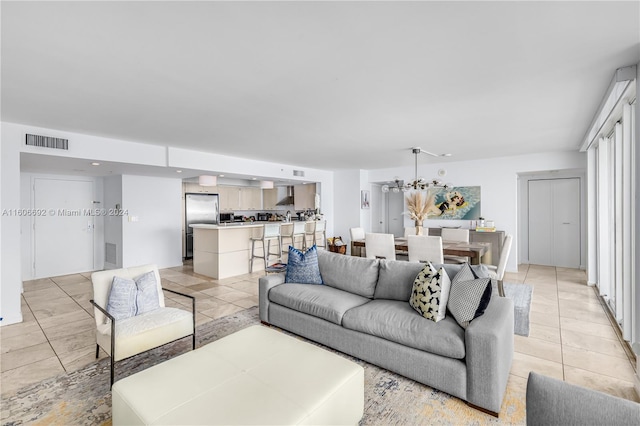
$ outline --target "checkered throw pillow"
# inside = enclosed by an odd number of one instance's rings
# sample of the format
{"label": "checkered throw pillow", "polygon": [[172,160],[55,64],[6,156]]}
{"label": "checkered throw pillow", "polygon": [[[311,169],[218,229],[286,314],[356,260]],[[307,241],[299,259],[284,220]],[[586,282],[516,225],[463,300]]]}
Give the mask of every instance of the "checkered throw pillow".
{"label": "checkered throw pillow", "polygon": [[492,287],[490,278],[478,278],[473,271],[467,262],[452,280],[447,306],[449,310],[461,327],[466,328],[472,320],[482,315],[488,305],[491,298]]}
{"label": "checkered throw pillow", "polygon": [[436,269],[431,263],[427,263],[423,269],[418,273],[414,281],[411,296],[409,302],[413,309],[419,313],[424,317],[433,321],[437,322],[445,318],[449,290],[451,283],[448,275],[444,268]]}

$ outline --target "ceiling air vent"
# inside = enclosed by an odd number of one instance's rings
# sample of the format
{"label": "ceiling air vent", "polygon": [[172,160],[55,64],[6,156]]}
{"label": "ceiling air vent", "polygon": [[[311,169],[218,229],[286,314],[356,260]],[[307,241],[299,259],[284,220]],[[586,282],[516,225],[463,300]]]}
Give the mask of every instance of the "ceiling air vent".
{"label": "ceiling air vent", "polygon": [[305,176],[305,172],[301,170],[293,170],[293,175],[299,177],[303,177]]}
{"label": "ceiling air vent", "polygon": [[57,149],[68,150],[68,139],[64,139],[38,135],[26,134],[26,145],[41,147]]}

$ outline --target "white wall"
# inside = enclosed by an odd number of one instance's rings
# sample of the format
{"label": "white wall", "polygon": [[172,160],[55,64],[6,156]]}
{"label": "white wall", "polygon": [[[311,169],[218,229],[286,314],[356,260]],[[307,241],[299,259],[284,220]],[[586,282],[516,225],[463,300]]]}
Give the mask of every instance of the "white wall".
{"label": "white wall", "polygon": [[123,267],[127,267],[153,263],[160,268],[174,267],[182,265],[182,215],[181,211],[182,189],[182,183],[181,179],[151,177],[142,176],[122,175],[122,209],[127,211],[127,215],[122,217],[122,245]]}
{"label": "white wall", "polygon": [[[22,281],[21,276],[21,245],[20,228],[21,222],[19,217],[4,213],[1,217],[2,237],[0,245],[0,256],[2,260],[2,265],[0,285],[0,316],[2,320],[0,324],[6,325],[22,321],[21,304]],[[1,190],[0,209],[4,212],[20,208],[20,143],[21,134],[18,129],[3,124],[1,130],[0,157]]]}
{"label": "white wall", "polygon": [[[444,163],[430,163],[426,165],[419,165],[419,174],[425,176],[435,175],[435,171],[442,168],[447,170],[446,181],[451,182],[456,186],[481,186],[481,206],[483,218],[494,220],[497,228],[512,234],[514,238],[512,252],[506,269],[511,272],[517,271],[517,266],[520,259],[518,252],[518,178],[518,174],[552,170],[575,169],[586,169],[586,154],[577,152],[567,152],[565,153],[543,153],[529,155]],[[394,176],[402,176],[405,180],[413,178],[415,173],[412,167],[369,170],[369,182],[376,182],[388,181]],[[423,226],[455,226],[460,225],[460,221],[438,220],[427,220]],[[413,225],[407,217],[404,222],[408,226]]]}
{"label": "white wall", "polygon": [[[105,269],[115,269],[122,268],[123,263],[123,217],[114,215],[104,217],[104,242],[116,245],[116,259],[115,263],[108,263],[105,256],[105,261],[104,265]],[[103,190],[104,196],[103,198],[104,202],[101,208],[115,210],[118,206],[122,207],[122,175],[104,177],[104,183]]]}
{"label": "white wall", "polygon": [[356,227],[362,227],[361,211],[360,206],[360,193],[361,183],[359,170],[345,170],[334,172],[334,180],[340,184],[335,186],[333,194],[333,200],[336,207],[333,234],[326,233],[328,237],[337,236],[341,236],[344,242],[349,244],[350,240],[349,228]]}

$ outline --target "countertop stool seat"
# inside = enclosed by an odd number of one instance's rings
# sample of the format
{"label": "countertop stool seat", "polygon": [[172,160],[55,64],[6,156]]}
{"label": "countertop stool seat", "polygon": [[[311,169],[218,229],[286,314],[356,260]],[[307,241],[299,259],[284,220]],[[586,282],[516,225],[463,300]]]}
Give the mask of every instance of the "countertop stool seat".
{"label": "countertop stool seat", "polygon": [[326,249],[327,248],[326,225],[326,221],[316,221],[316,225],[314,235],[314,244],[318,247],[322,247]]}
{"label": "countertop stool seat", "polygon": [[[273,255],[277,256],[280,260],[282,257],[282,248],[280,228],[280,224],[265,224],[261,230],[261,235],[251,237],[251,255],[249,269],[250,273],[253,272],[253,263],[255,258],[263,259],[265,271],[266,270],[269,258]],[[257,254],[255,246],[256,242],[261,242],[263,255],[261,256]],[[276,242],[277,253],[270,252],[271,242]]]}
{"label": "countertop stool seat", "polygon": [[316,221],[307,221],[304,225],[303,251],[315,244],[316,238]]}
{"label": "countertop stool seat", "polygon": [[159,364],[120,380],[113,385],[112,398],[113,425],[134,425],[219,424],[232,425],[267,424],[280,425],[303,424],[358,424],[364,412],[364,368],[341,356],[262,325],[254,325],[220,339],[195,350]]}
{"label": "countertop stool seat", "polygon": [[[284,253],[288,253],[288,249],[289,245],[295,247],[295,230],[294,223],[283,223],[280,227],[282,249]],[[291,243],[287,245],[287,239]]]}
{"label": "countertop stool seat", "polygon": [[[304,221],[300,221],[298,222],[294,222],[294,232],[293,236],[294,240],[293,247],[297,248],[304,249],[305,245],[304,246],[305,232],[305,223]],[[300,247],[296,247],[295,243],[297,240],[301,240],[301,242]]]}

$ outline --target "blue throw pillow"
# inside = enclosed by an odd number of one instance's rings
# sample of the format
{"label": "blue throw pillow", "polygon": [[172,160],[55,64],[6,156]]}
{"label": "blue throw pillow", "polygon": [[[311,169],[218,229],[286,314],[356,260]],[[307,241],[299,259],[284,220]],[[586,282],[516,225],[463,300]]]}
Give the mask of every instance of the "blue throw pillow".
{"label": "blue throw pillow", "polygon": [[285,283],[312,284],[323,284],[323,283],[318,264],[317,247],[314,245],[305,252],[303,252],[291,246],[289,248],[288,260],[285,279]]}
{"label": "blue throw pillow", "polygon": [[125,319],[136,315],[137,310],[136,303],[137,290],[135,281],[130,279],[114,276],[109,294],[107,306],[107,310],[116,320]]}

